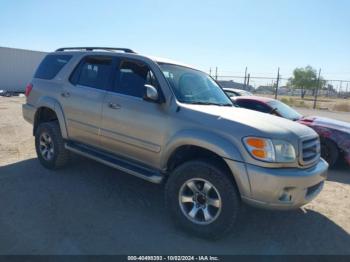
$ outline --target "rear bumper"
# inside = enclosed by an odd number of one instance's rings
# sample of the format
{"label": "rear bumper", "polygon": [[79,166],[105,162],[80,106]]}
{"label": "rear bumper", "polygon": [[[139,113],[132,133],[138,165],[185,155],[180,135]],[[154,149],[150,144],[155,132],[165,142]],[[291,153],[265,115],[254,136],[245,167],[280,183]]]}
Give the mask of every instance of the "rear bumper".
{"label": "rear bumper", "polygon": [[31,124],[35,123],[34,122],[35,111],[36,111],[34,106],[27,104],[23,104],[22,107],[22,114],[24,119]]}
{"label": "rear bumper", "polygon": [[[309,202],[317,196],[322,190],[324,182],[327,177],[328,164],[325,160],[321,159],[315,166],[306,169],[292,168],[264,168],[253,165],[240,163],[232,161],[227,161],[235,177],[237,185],[240,191],[242,200],[248,204],[259,207],[270,209],[277,209],[282,210],[295,209]],[[246,166],[244,169],[242,165]],[[235,169],[231,168],[235,166]]]}

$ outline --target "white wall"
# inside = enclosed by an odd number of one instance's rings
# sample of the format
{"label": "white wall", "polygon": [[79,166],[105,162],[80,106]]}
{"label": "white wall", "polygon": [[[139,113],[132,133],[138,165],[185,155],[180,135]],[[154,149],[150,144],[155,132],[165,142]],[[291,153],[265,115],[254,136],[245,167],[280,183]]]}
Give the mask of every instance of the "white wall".
{"label": "white wall", "polygon": [[28,50],[0,47],[0,90],[19,91],[24,92],[25,86],[30,82],[37,67],[46,54],[45,52],[41,52]]}

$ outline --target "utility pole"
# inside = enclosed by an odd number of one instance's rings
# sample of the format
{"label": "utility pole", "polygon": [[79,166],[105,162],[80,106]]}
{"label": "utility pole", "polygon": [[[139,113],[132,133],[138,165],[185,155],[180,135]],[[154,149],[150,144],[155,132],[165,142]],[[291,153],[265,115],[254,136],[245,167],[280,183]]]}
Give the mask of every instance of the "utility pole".
{"label": "utility pole", "polygon": [[211,68],[210,66],[209,73],[210,77],[212,72]]}
{"label": "utility pole", "polygon": [[278,90],[280,78],[280,74],[279,71],[280,73],[280,68],[278,68],[277,78],[275,92],[275,99],[277,99],[278,94]]}
{"label": "utility pole", "polygon": [[246,86],[247,74],[247,65],[245,69],[244,83],[244,88]]}
{"label": "utility pole", "polygon": [[315,96],[314,95],[314,99],[313,110],[314,108],[315,110],[316,106],[318,91],[320,83],[321,68],[320,67],[317,81]]}
{"label": "utility pole", "polygon": [[218,67],[216,67],[215,74],[215,80],[217,80],[218,76]]}

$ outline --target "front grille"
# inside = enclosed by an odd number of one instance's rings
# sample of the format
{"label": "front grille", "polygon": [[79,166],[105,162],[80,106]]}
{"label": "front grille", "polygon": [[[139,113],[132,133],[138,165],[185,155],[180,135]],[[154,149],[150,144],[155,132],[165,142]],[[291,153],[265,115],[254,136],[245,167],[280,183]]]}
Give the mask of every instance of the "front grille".
{"label": "front grille", "polygon": [[320,142],[318,138],[319,137],[313,137],[315,138],[307,139],[303,140],[301,143],[301,156],[300,161],[302,165],[309,165],[315,162],[319,159],[320,155]]}

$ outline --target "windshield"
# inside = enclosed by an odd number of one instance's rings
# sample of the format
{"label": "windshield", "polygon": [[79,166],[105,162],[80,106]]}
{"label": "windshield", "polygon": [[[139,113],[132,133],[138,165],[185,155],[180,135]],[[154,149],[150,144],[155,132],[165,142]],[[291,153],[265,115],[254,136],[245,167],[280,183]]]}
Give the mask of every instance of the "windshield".
{"label": "windshield", "polygon": [[271,101],[267,103],[283,117],[294,121],[299,119],[303,116],[287,105],[279,101]]}
{"label": "windshield", "polygon": [[185,67],[171,64],[159,63],[161,70],[171,86],[175,95],[178,100],[183,103],[194,104],[214,105],[225,106],[233,106],[231,101],[221,88],[218,85],[210,76],[200,71]]}

